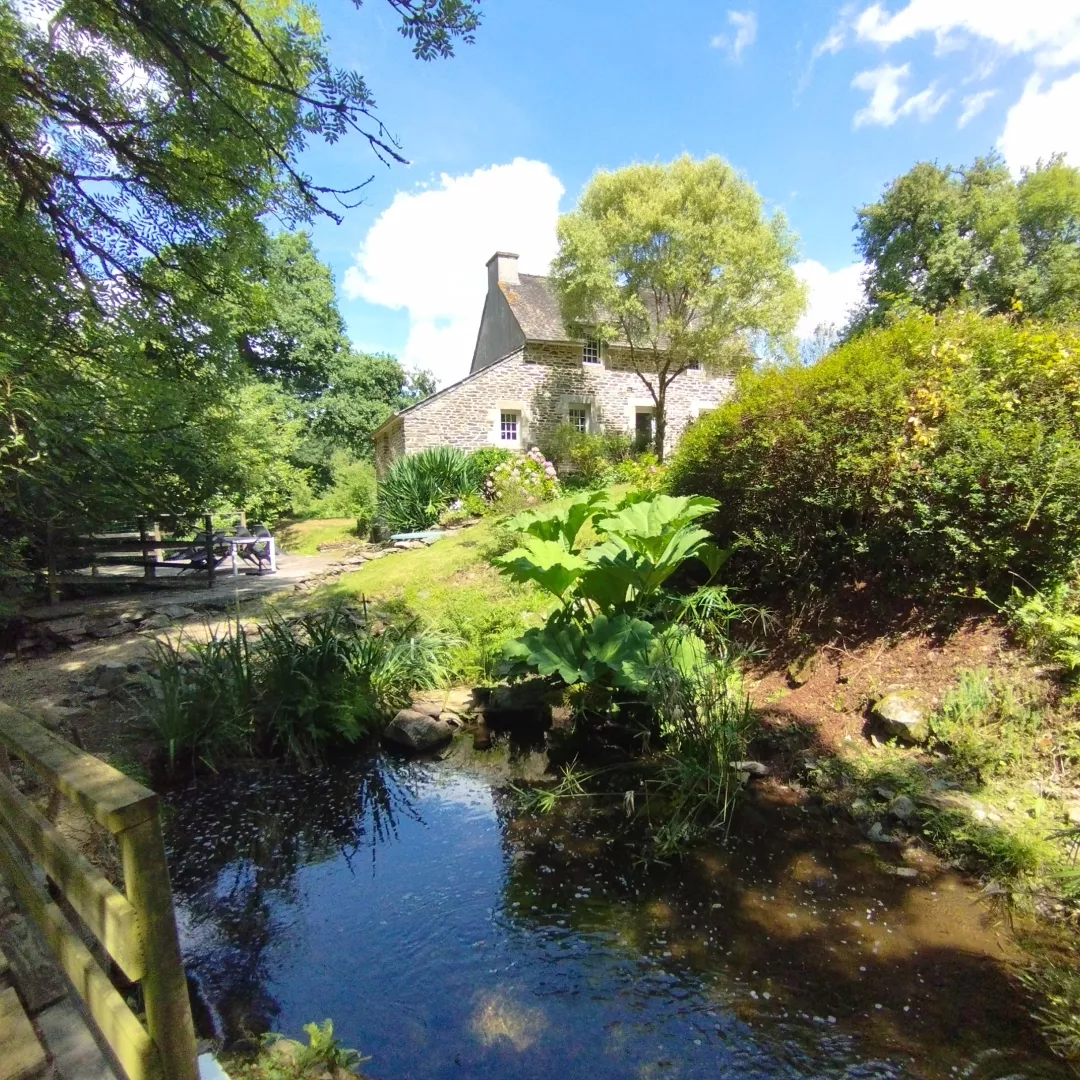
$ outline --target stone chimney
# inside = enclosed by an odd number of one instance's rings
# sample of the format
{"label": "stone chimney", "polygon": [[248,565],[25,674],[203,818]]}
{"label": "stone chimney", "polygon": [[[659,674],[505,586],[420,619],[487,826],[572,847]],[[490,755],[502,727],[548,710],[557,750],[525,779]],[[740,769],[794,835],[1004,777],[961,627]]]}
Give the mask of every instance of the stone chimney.
{"label": "stone chimney", "polygon": [[487,261],[489,292],[496,291],[499,282],[515,285],[519,283],[517,266],[518,254],[498,251]]}

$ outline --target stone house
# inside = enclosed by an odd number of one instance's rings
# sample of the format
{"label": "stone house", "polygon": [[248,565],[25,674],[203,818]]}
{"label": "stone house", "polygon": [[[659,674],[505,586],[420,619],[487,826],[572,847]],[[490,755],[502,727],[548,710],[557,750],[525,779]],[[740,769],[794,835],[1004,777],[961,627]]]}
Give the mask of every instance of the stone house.
{"label": "stone house", "polygon": [[[488,288],[469,375],[388,419],[374,432],[376,469],[380,477],[398,457],[442,444],[472,450],[491,445],[523,451],[538,445],[561,424],[572,424],[582,432],[623,431],[645,442],[653,432],[654,402],[630,362],[628,348],[574,335],[564,326],[555,292],[548,277],[518,273],[516,255],[499,251],[487,262]],[[667,387],[665,455],[671,452],[685,429],[698,415],[715,407],[731,392],[732,378],[711,376],[701,367],[684,371]]]}

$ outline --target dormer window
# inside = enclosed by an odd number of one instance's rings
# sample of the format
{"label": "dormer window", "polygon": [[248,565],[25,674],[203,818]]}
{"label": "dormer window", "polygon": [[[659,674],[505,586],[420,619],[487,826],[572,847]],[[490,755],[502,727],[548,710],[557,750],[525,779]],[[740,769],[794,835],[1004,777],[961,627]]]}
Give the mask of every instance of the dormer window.
{"label": "dormer window", "polygon": [[602,344],[599,338],[591,337],[585,339],[582,348],[582,362],[586,364],[600,364],[602,359]]}

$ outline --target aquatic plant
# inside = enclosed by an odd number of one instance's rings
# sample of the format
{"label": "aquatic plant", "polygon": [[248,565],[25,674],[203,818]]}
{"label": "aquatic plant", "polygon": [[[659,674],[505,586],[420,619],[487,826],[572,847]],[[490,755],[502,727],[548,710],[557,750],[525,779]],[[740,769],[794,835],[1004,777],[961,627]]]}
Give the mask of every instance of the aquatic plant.
{"label": "aquatic plant", "polygon": [[340,603],[290,620],[272,614],[254,642],[240,620],[208,641],[185,648],[182,644],[158,644],[145,719],[162,743],[170,770],[182,759],[212,767],[230,758],[261,754],[310,761],[330,745],[353,742],[368,734],[409,700],[411,690],[431,688],[448,678],[444,658],[458,643],[448,634],[411,625],[392,627],[378,636],[369,631],[364,617]]}
{"label": "aquatic plant", "polygon": [[335,1035],[332,1021],[326,1018],[321,1025],[313,1022],[305,1025],[303,1029],[308,1038],[308,1046],[274,1033],[264,1035],[262,1049],[254,1059],[236,1058],[228,1062],[232,1074],[239,1080],[339,1080],[360,1075],[356,1070],[371,1058],[362,1056],[358,1051],[343,1047]]}
{"label": "aquatic plant", "polygon": [[647,786],[662,802],[652,839],[658,856],[676,854],[706,833],[729,828],[734,804],[748,775],[737,767],[746,759],[748,744],[759,723],[733,666],[722,663],[702,664],[689,673],[670,663],[655,667],[649,682],[648,699],[659,721],[663,747],[654,775],[647,780]]}

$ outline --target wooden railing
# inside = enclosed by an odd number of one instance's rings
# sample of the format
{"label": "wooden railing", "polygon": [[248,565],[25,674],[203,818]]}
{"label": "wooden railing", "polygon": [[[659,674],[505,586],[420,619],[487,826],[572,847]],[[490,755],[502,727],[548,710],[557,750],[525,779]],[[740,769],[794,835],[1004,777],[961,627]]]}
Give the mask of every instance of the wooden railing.
{"label": "wooden railing", "polygon": [[[60,738],[24,714],[0,702],[0,863],[24,908],[36,922],[129,1080],[197,1080],[196,1047],[187,986],[180,953],[156,795],[95,757]],[[58,831],[53,822],[63,797],[71,801],[116,837],[122,857],[124,892],[120,892]],[[141,984],[145,1016],[145,1027],[129,1007],[62,909],[39,884],[39,867],[128,979]],[[10,772],[10,755],[17,755],[52,791],[44,816],[13,784]]]}

